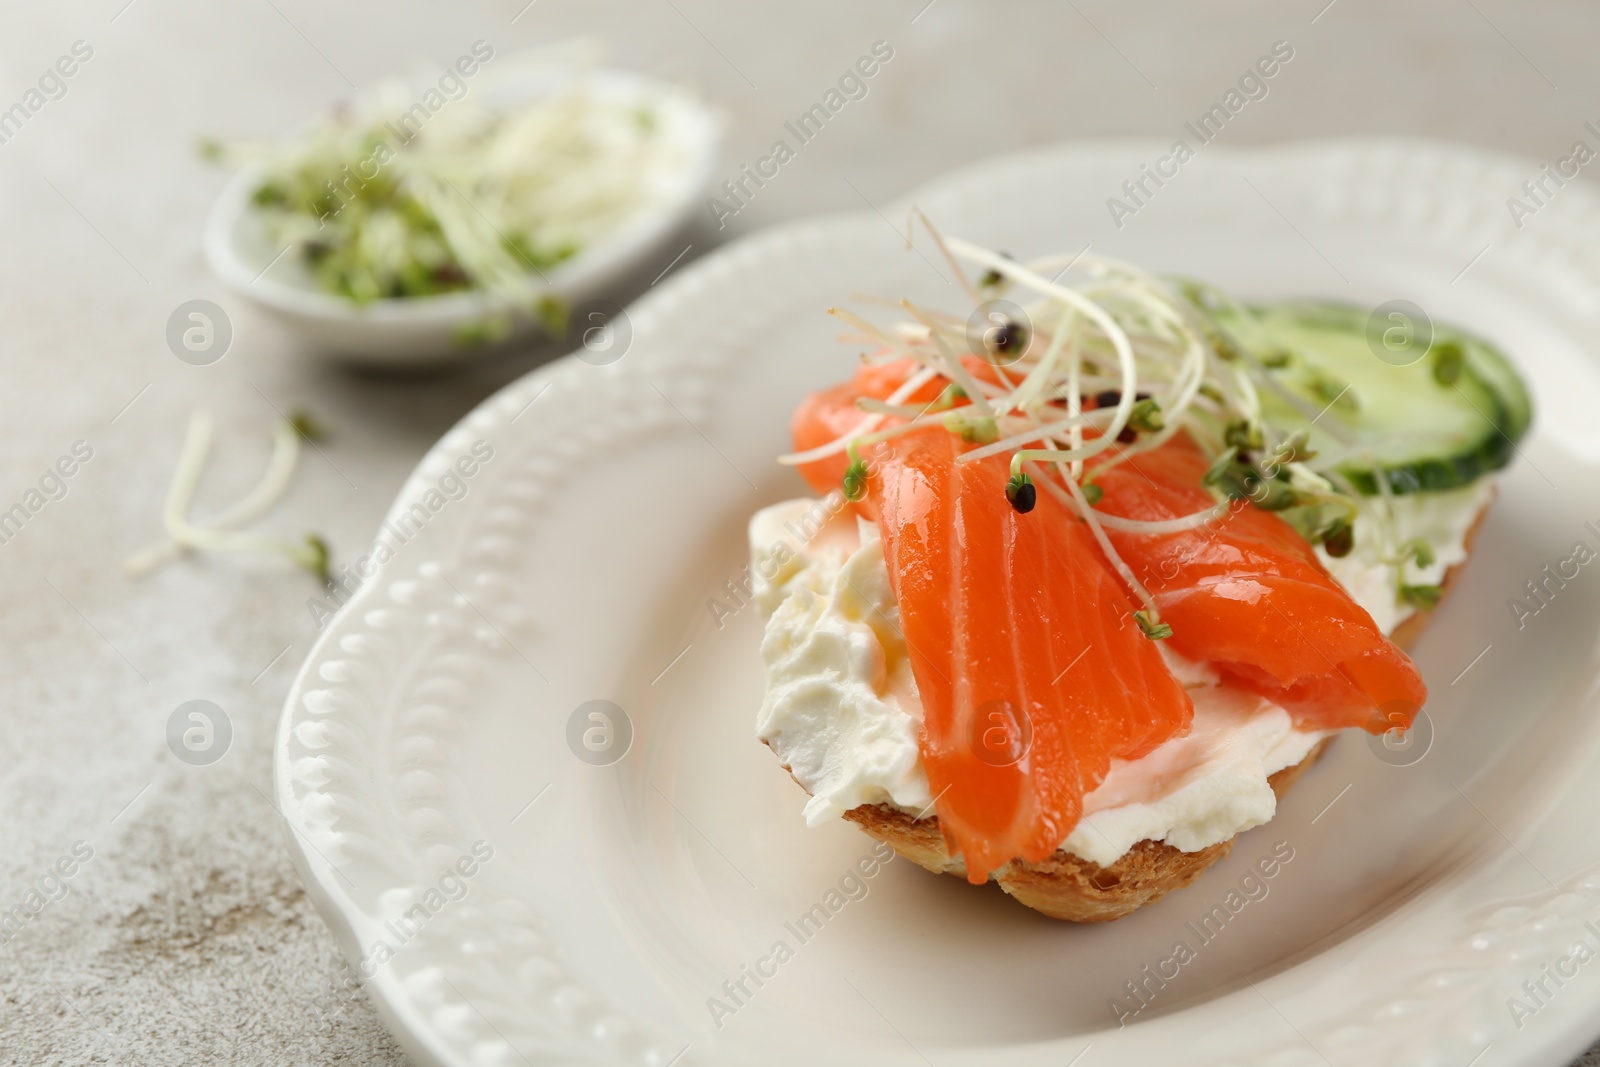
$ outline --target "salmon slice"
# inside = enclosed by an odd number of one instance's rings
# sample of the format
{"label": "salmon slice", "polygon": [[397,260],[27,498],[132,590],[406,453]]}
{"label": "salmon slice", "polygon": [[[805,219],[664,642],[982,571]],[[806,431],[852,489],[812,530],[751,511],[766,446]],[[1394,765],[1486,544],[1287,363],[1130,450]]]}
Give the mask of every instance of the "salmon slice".
{"label": "salmon slice", "polygon": [[[888,400],[917,367],[914,361],[905,359],[879,365],[862,363],[850,380],[808,395],[797,409],[791,421],[791,431],[796,451],[806,451],[823,446],[856,429],[868,415],[854,405],[857,398]],[[850,461],[844,451],[803,465],[798,469],[813,489],[823,496],[839,488]],[[938,397],[947,383],[939,377],[905,400],[906,405],[926,404]],[[893,419],[877,425],[882,428],[905,420]]]}
{"label": "salmon slice", "polygon": [[[1152,536],[1107,531],[1114,547],[1154,596],[1162,620],[1172,626],[1171,646],[1186,657],[1215,664],[1242,685],[1285,707],[1302,728],[1325,729],[1359,726],[1376,733],[1409,725],[1428,695],[1416,667],[1323,567],[1311,545],[1281,517],[1242,502],[1218,523],[1173,534]],[[1178,434],[1169,443],[1093,476],[1105,495],[1097,507],[1109,514],[1150,521],[1177,518],[1212,506],[1215,501],[1202,482],[1209,461],[1188,434]]]}
{"label": "salmon slice", "polygon": [[[937,426],[900,437],[878,451],[863,505],[877,520],[923,710],[921,752],[948,851],[961,856],[973,884],[1016,857],[1035,862],[1052,855],[1081,818],[1083,795],[1101,783],[1113,759],[1134,759],[1190,727],[1192,702],[1130,616],[1135,605],[1106,563],[1085,526],[1062,503],[1043,495],[1027,515],[1017,514],[1005,497],[1007,457],[956,464],[965,443]],[[815,395],[796,413],[796,447],[816,447],[859,423],[854,397],[885,383],[859,375],[856,382]],[[809,464],[803,471],[818,491],[834,490],[847,460]]]}

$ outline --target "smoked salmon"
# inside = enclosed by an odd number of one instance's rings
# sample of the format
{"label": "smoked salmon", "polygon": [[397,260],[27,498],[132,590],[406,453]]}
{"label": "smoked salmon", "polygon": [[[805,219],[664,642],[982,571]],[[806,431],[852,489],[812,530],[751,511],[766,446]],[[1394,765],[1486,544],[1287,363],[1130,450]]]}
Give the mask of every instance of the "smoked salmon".
{"label": "smoked salmon", "polygon": [[[1007,475],[1004,456],[960,465],[961,438],[935,425],[900,437],[876,456],[862,506],[876,517],[923,710],[922,755],[948,850],[963,857],[969,881],[980,883],[1011,859],[1040,860],[1053,854],[1081,818],[1083,795],[1101,783],[1113,759],[1134,759],[1190,727],[1193,703],[1131,617],[1137,605],[1106,565],[1084,524],[1063,503],[1042,496],[1032,513],[1018,514],[1002,492]],[[885,396],[902,377],[864,367],[854,382],[813,395],[797,412],[793,431],[799,449],[814,447],[848,432],[861,421],[856,395]],[[822,493],[836,489],[846,462],[842,456],[805,465],[801,471]],[[944,381],[924,391],[937,397]]]}
{"label": "smoked salmon", "polygon": [[[1301,727],[1315,730],[1359,726],[1376,733],[1409,726],[1426,698],[1426,688],[1415,666],[1324,568],[1310,544],[1286,520],[1238,499],[1223,518],[1208,525],[1162,536],[1107,531],[1116,550],[1155,597],[1162,619],[1173,627],[1172,647],[1188,658],[1214,664],[1243,685],[1289,710]],[[1103,495],[1098,509],[1109,514],[1146,521],[1168,520],[1209,508],[1216,502],[1202,483],[1210,461],[1185,432],[1156,449],[1137,455],[1093,476]]]}

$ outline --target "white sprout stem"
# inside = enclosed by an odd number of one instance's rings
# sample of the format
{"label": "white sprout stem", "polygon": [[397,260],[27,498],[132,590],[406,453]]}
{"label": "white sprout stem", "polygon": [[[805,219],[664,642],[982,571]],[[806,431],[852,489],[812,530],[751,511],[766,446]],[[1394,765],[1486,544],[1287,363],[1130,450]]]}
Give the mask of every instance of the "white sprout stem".
{"label": "white sprout stem", "polygon": [[926,406],[920,407],[892,404],[870,397],[861,397],[856,400],[856,407],[863,411],[885,416],[909,419],[918,417],[926,412]]}
{"label": "white sprout stem", "polygon": [[[1082,410],[1081,382],[1080,378],[1082,365],[1081,351],[1075,345],[1068,365],[1067,388],[1067,410],[1070,415],[1079,415]],[[1070,427],[1069,444],[1074,449],[1083,447],[1083,430],[1081,424]],[[1072,479],[1081,482],[1084,468],[1081,461],[1074,461],[1069,470]]]}
{"label": "white sprout stem", "polygon": [[[882,422],[883,416],[879,414],[868,414],[854,429],[824,445],[802,452],[792,453],[779,457],[778,462],[784,465],[801,465],[825,458],[846,450],[852,441],[862,434],[873,430]],[[939,376],[935,368],[924,368],[909,378],[891,394],[886,403],[901,404],[925,384]]]}
{"label": "white sprout stem", "polygon": [[1205,510],[1166,520],[1136,520],[1111,514],[1097,509],[1095,513],[1097,520],[1107,528],[1129,534],[1154,536],[1173,534],[1209,525],[1226,515],[1232,502],[1224,500]]}
{"label": "white sprout stem", "polygon": [[1068,341],[1073,311],[1068,309],[1063,311],[1046,351],[1015,392],[1014,398],[1008,409],[1024,408],[1035,402],[1044,389],[1046,383]]}
{"label": "white sprout stem", "polygon": [[1162,408],[1166,423],[1161,430],[1153,434],[1143,436],[1129,448],[1123,449],[1096,467],[1089,476],[1089,480],[1141,453],[1154,450],[1166,444],[1185,426],[1180,419],[1193,403],[1204,380],[1206,349],[1196,336],[1192,335],[1189,351],[1191,357],[1179,373],[1188,372],[1169,408]]}
{"label": "white sprout stem", "polygon": [[214,423],[208,412],[198,412],[192,417],[163,510],[163,524],[169,539],[137,550],[124,561],[124,573],[137,578],[178,557],[186,550],[263,551],[283,553],[298,562],[304,562],[303,553],[294,546],[270,538],[228,532],[259,517],[283,496],[297,462],[299,451],[299,432],[290,421],[280,422],[273,431],[273,451],[267,469],[254,487],[243,497],[205,523],[192,523],[187,516],[212,441]]}
{"label": "white sprout stem", "polygon": [[917,359],[913,350],[906,347],[907,339],[896,336],[857,314],[846,309],[830,308],[829,314],[861,330],[865,336],[881,344],[905,358]]}
{"label": "white sprout stem", "polygon": [[124,562],[124,570],[131,578],[148,572],[167,560],[169,547],[174,556],[181,547],[180,531],[212,441],[214,422],[209,412],[200,409],[191,416],[176,468],[171,479],[163,510],[163,526],[169,538],[169,542],[137,551]]}
{"label": "white sprout stem", "polygon": [[919,219],[934,241],[958,279],[967,295],[975,305],[981,304],[983,300],[950,250],[940,233],[927,216],[920,208],[913,207],[907,223],[907,246],[912,248],[912,231],[914,222]]}
{"label": "white sprout stem", "polygon": [[1125,332],[1101,306],[1079,293],[1050,281],[1019,264],[958,238],[950,238],[948,244],[968,258],[1046,294],[1079,311],[1092,321],[1112,343],[1121,369],[1123,387],[1117,408],[1117,414],[1105,436],[1113,440],[1125,426],[1132,410],[1137,380],[1137,369],[1131,345]]}
{"label": "white sprout stem", "polygon": [[1089,504],[1077,482],[1071,479],[1064,479],[1064,485],[1040,472],[1036,479],[1082,517],[1113,568],[1149,614],[1151,624],[1159,622],[1159,611],[1152,596],[1111,544],[1100,522],[1100,517]]}
{"label": "white sprout stem", "polygon": [[930,337],[946,367],[946,374],[963,389],[982,415],[993,417],[994,411],[983,391],[978,386],[976,381],[966,369],[958,354],[954,352],[937,332],[931,329],[931,323],[925,317],[923,312],[908,301],[902,300],[901,305],[920,321],[930,326]]}
{"label": "white sprout stem", "polygon": [[237,502],[202,524],[213,529],[233,529],[251,522],[265,514],[282,496],[287,489],[299,456],[300,432],[291,421],[283,420],[276,425],[273,432],[273,451],[267,468],[254,488]]}
{"label": "white sprout stem", "polygon": [[1006,452],[1033,441],[1043,441],[1064,431],[1079,427],[1108,413],[1104,411],[1092,411],[1037,425],[1028,430],[962,453],[957,460],[958,464],[978,461],[1000,453]]}

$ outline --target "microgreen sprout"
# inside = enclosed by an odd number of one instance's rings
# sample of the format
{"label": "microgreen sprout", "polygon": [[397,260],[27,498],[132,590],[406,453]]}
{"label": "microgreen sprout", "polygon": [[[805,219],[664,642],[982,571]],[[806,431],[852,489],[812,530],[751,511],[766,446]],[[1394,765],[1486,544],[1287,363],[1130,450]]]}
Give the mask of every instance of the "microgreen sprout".
{"label": "microgreen sprout", "polygon": [[853,502],[861,500],[865,496],[868,473],[866,464],[860,457],[854,443],[847,448],[850,461],[842,480],[842,490],[847,499]]}
{"label": "microgreen sprout", "polygon": [[949,412],[943,419],[945,429],[961,437],[964,442],[978,444],[989,444],[998,440],[998,426],[995,418],[991,416],[971,416],[966,407]]}
{"label": "microgreen sprout", "polygon": [[326,540],[315,533],[306,535],[304,550],[290,557],[318,577],[324,586],[331,584],[330,559],[331,553]]}
{"label": "microgreen sprout", "polygon": [[1401,562],[1407,559],[1413,560],[1418,567],[1427,568],[1435,562],[1435,555],[1433,547],[1425,538],[1415,538],[1401,545]]}
{"label": "microgreen sprout", "polygon": [[1005,496],[1017,512],[1025,514],[1033,510],[1037,501],[1037,489],[1031,476],[1026,472],[1019,472],[1011,475],[1005,487]]}
{"label": "microgreen sprout", "polygon": [[1332,558],[1344,558],[1354,547],[1354,526],[1349,520],[1341,516],[1332,520],[1318,530],[1312,540],[1320,542],[1325,552]]}
{"label": "microgreen sprout", "polygon": [[1215,456],[1202,478],[1204,484],[1212,486],[1218,486],[1226,474],[1235,463],[1240,451],[1238,446],[1232,446]]}
{"label": "microgreen sprout", "polygon": [[[236,145],[202,141],[199,152],[211,161],[253,166],[259,173],[250,200],[271,243],[291,247],[318,288],[359,304],[477,290],[550,323],[556,320],[541,305],[551,271],[630,225],[662,195],[658,187],[677,170],[682,149],[671,123],[657,120],[671,111],[654,103],[642,108],[631,93],[613,94],[581,77],[545,92],[512,92],[549,73],[547,59],[498,60],[473,93],[434,113],[424,134],[406,134],[390,120],[419,92],[416,84],[382,83],[282,144]],[[492,321],[459,336],[462,344],[480,344],[499,339]]]}
{"label": "microgreen sprout", "polygon": [[1174,631],[1169,624],[1160,621],[1152,611],[1145,609],[1134,611],[1133,616],[1145,636],[1152,640],[1162,640],[1171,636]]}
{"label": "microgreen sprout", "polygon": [[1442,591],[1441,586],[1430,584],[1419,584],[1415,585],[1402,583],[1399,590],[1400,600],[1422,611],[1432,610],[1438,604]]}
{"label": "microgreen sprout", "polygon": [[301,411],[290,412],[289,419],[290,426],[304,439],[311,442],[320,442],[326,439],[326,429],[313,416]]}
{"label": "microgreen sprout", "polygon": [[1303,463],[1315,458],[1318,453],[1307,448],[1308,434],[1304,429],[1295,431],[1276,445],[1270,461],[1271,466],[1282,467],[1294,463]]}
{"label": "microgreen sprout", "polygon": [[983,354],[990,362],[1007,365],[1021,358],[1028,348],[1030,339],[1030,331],[1026,325],[1007,317],[1004,320],[981,331]]}
{"label": "microgreen sprout", "polygon": [[1258,450],[1264,447],[1261,427],[1246,419],[1235,419],[1228,423],[1224,431],[1224,443],[1239,449]]}
{"label": "microgreen sprout", "polygon": [[1128,419],[1128,426],[1137,431],[1151,433],[1157,432],[1166,427],[1159,403],[1154,398],[1147,398],[1136,403]]}
{"label": "microgreen sprout", "polygon": [[329,571],[329,546],[318,534],[307,535],[303,545],[239,530],[266,513],[284,495],[297,462],[302,441],[322,436],[316,420],[299,413],[276,424],[272,433],[273,451],[267,467],[257,484],[234,504],[200,522],[188,516],[213,437],[214,421],[208,412],[200,411],[192,415],[162,514],[167,539],[137,551],[124,561],[124,572],[131,577],[141,576],[185,553],[203,551],[272,554],[284,557],[326,581]]}
{"label": "microgreen sprout", "polygon": [[[1353,487],[1337,473],[1349,450],[1332,448],[1323,459],[1310,447],[1312,424],[1322,404],[1355,410],[1354,393],[1301,358],[1282,346],[1245,347],[1217,317],[1244,313],[1226,294],[1196,283],[1162,281],[1122,262],[1087,254],[1046,256],[1025,262],[937,232],[921,213],[913,212],[957,272],[962,291],[978,307],[1003,290],[1021,311],[1001,319],[991,310],[984,330],[972,331],[970,315],[888,300],[908,317],[897,325],[880,325],[847,310],[829,309],[875,349],[865,361],[878,367],[904,361],[905,378],[888,398],[859,401],[861,421],[834,440],[781,459],[799,465],[850,451],[843,489],[854,500],[865,492],[866,471],[854,449],[909,434],[940,430],[958,435],[967,446],[955,462],[970,465],[1004,454],[1009,460],[1005,497],[1020,514],[1033,510],[1042,491],[1052,495],[1086,524],[1114,572],[1140,603],[1145,632],[1165,636],[1151,596],[1106,533],[1163,536],[1224,521],[1243,501],[1280,514],[1309,541],[1336,557],[1352,551],[1356,518],[1369,521]],[[1151,521],[1120,515],[1104,473],[1185,433],[1209,456],[1205,480],[1216,501],[1191,513]],[[1330,418],[1317,427],[1336,444],[1344,444]],[[939,390],[931,404],[913,400],[923,390]],[[1391,522],[1380,509],[1371,522]]]}
{"label": "microgreen sprout", "polygon": [[[992,267],[983,271],[979,276],[977,284],[980,289],[986,292],[996,292],[1006,287],[1006,278],[1002,273]],[[1009,260],[1014,260],[1013,256],[1009,253],[1000,250],[997,255]]]}

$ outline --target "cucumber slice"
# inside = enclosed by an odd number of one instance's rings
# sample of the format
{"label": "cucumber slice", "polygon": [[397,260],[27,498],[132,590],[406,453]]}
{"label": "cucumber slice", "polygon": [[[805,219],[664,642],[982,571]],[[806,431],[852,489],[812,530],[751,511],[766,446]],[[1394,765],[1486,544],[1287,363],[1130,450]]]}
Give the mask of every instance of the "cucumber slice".
{"label": "cucumber slice", "polygon": [[1380,471],[1395,494],[1454,489],[1508,464],[1531,422],[1532,406],[1527,389],[1511,363],[1492,344],[1457,327],[1435,323],[1432,345],[1419,361],[1398,367],[1377,357],[1367,341],[1368,310],[1336,303],[1285,302],[1208,310],[1216,324],[1263,363],[1266,373],[1289,397],[1266,387],[1261,390],[1262,413],[1272,425],[1291,430],[1311,422],[1309,445],[1319,454],[1310,466],[1321,471],[1337,471],[1361,494],[1378,495]]}

